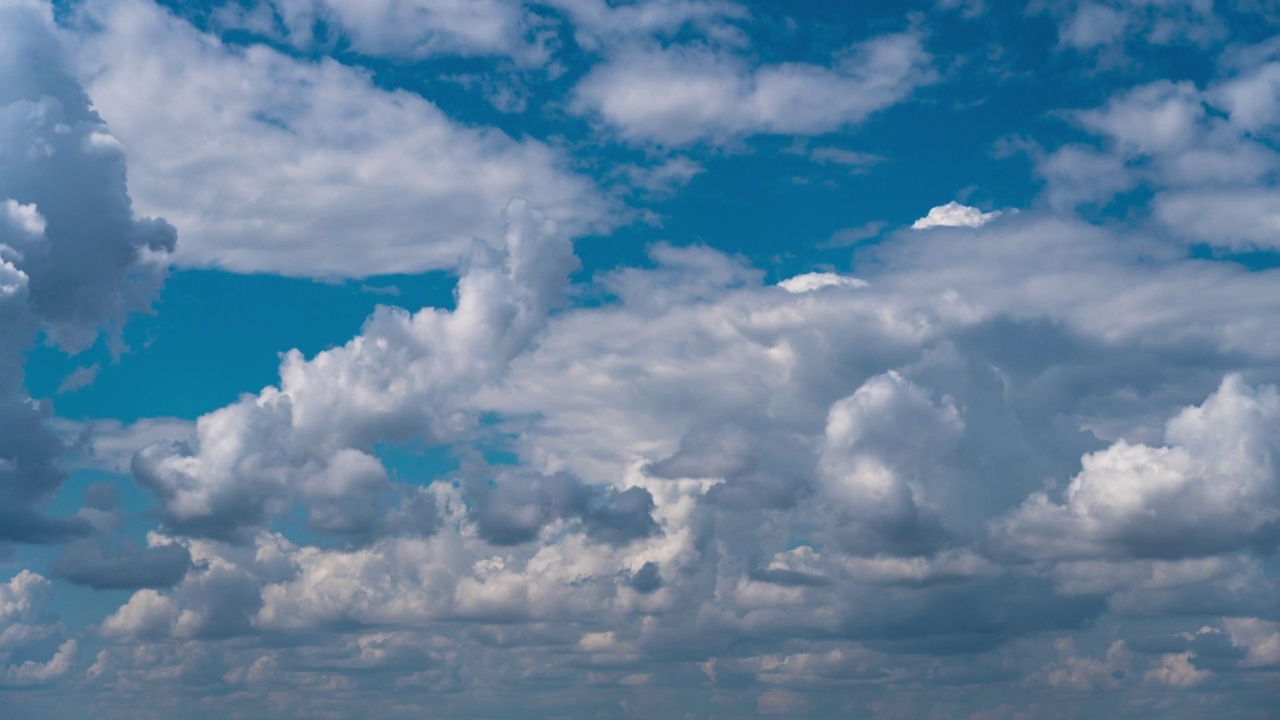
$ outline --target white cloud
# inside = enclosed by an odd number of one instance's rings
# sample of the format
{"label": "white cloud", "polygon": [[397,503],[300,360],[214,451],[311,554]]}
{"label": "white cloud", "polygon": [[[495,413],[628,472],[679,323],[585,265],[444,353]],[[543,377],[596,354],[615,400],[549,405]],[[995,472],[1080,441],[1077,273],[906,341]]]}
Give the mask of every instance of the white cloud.
{"label": "white cloud", "polygon": [[626,44],[593,69],[576,87],[571,107],[574,111],[600,119],[622,138],[630,142],[677,146],[699,142],[724,143],[755,134],[812,135],[835,131],[858,124],[870,114],[904,100],[914,89],[933,80],[929,57],[915,32],[881,36],[852,47],[835,59],[831,67],[800,63],[753,66],[738,55],[700,45],[677,45],[662,47],[643,44]]}
{"label": "white cloud", "polygon": [[572,235],[603,226],[612,211],[589,179],[571,173],[561,153],[533,139],[515,140],[497,130],[462,126],[420,95],[377,88],[368,74],[327,59],[309,63],[260,45],[230,47],[148,2],[90,3],[80,21],[100,29],[82,31],[79,59],[91,96],[129,152],[130,189],[139,208],[166,216],[183,236],[175,259],[179,264],[291,275],[347,277],[453,267],[466,256],[475,237],[494,239],[502,233],[501,211],[513,197],[522,197],[542,209]]}
{"label": "white cloud", "polygon": [[974,228],[983,226],[1001,215],[1001,211],[995,211],[983,213],[977,208],[952,201],[944,205],[932,208],[926,216],[915,221],[911,227],[916,230],[921,230],[936,227],[965,227]]}
{"label": "white cloud", "polygon": [[12,199],[8,199],[3,203],[9,220],[30,236],[38,237],[43,235],[47,227],[47,221],[40,213],[35,204],[21,204]]}
{"label": "white cloud", "polygon": [[1154,212],[1157,220],[1182,234],[1221,247],[1245,251],[1280,247],[1280,191],[1260,187],[1241,190],[1202,190],[1162,193],[1154,199]]}
{"label": "white cloud", "polygon": [[1239,617],[1241,618],[1224,618],[1223,622],[1233,645],[1247,651],[1242,663],[1247,667],[1263,667],[1280,666],[1280,624],[1255,618]]}
{"label": "white cloud", "polygon": [[868,286],[866,281],[853,277],[844,276],[833,273],[822,272],[799,274],[779,282],[778,286],[791,293],[799,293],[810,292],[830,287],[859,288]]}
{"label": "white cloud", "polygon": [[1121,51],[1126,42],[1138,42],[1156,45],[1183,43],[1208,44],[1224,35],[1224,26],[1215,14],[1212,0],[1094,0],[1076,3],[1052,1],[1043,4],[1059,19],[1059,42],[1085,52],[1102,49],[1111,52]]}
{"label": "white cloud", "polygon": [[1190,661],[1196,656],[1193,652],[1163,654],[1159,659],[1157,667],[1150,670],[1144,675],[1144,682],[1179,688],[1187,688],[1196,686],[1212,676],[1213,672],[1196,668]]}
{"label": "white cloud", "polygon": [[1171,153],[1183,148],[1198,136],[1205,111],[1199,92],[1191,82],[1160,81],[1138,87],[1110,100],[1104,108],[1079,112],[1076,117],[1084,127],[1107,136],[1124,151],[1137,154]]}
{"label": "white cloud", "polygon": [[1068,637],[1054,642],[1060,656],[1059,660],[1045,667],[1039,674],[1045,683],[1053,687],[1081,691],[1094,691],[1117,688],[1123,682],[1132,665],[1132,655],[1123,641],[1115,641],[1108,648],[1103,658],[1097,658],[1077,655],[1074,650],[1074,644]]}
{"label": "white cloud", "polygon": [[311,521],[319,530],[357,532],[371,529],[389,486],[382,464],[371,455],[375,443],[388,440],[439,443],[465,437],[477,423],[475,415],[460,405],[457,399],[502,376],[510,359],[524,351],[543,327],[549,309],[561,301],[568,274],[577,265],[568,240],[555,224],[521,202],[511,206],[505,247],[499,252],[477,244],[467,272],[459,281],[455,312],[427,308],[413,314],[383,306],[366,322],[363,335],[306,361],[296,350],[283,356],[280,385],[199,418],[194,445],[156,444],[140,453],[134,465],[141,481],[159,495],[166,520],[187,531],[225,538],[244,535],[287,507],[296,494],[310,502]]}
{"label": "white cloud", "polygon": [[43,577],[28,570],[23,570],[0,586],[0,686],[22,686],[46,683],[66,675],[72,669],[78,643],[73,639],[64,639],[61,626],[48,607],[51,600],[51,583]]}
{"label": "white cloud", "polygon": [[687,27],[693,27],[701,34],[718,41],[738,44],[745,41],[733,23],[747,19],[749,15],[747,7],[727,0],[641,0],[637,2],[611,3],[606,0],[548,0],[548,4],[564,12],[573,23],[577,42],[587,50],[598,51],[628,40],[649,35],[670,36]]}
{"label": "white cloud", "polygon": [[317,22],[328,24],[330,35],[340,35],[358,52],[370,56],[416,58],[445,54],[507,56],[523,64],[541,64],[548,61],[555,31],[520,0],[270,0],[285,27],[289,41],[304,47],[314,45]]}
{"label": "white cloud", "polygon": [[1167,423],[1163,448],[1119,442],[1082,458],[1083,468],[1066,490],[1063,504],[1056,504],[1044,493],[1035,493],[1017,511],[993,525],[998,538],[1013,551],[1041,558],[1120,556],[1174,558],[1217,553],[1280,541],[1274,530],[1280,520],[1280,482],[1275,471],[1277,452],[1274,439],[1280,429],[1280,395],[1273,385],[1253,390],[1238,376],[1231,374],[1201,406],[1186,408]]}

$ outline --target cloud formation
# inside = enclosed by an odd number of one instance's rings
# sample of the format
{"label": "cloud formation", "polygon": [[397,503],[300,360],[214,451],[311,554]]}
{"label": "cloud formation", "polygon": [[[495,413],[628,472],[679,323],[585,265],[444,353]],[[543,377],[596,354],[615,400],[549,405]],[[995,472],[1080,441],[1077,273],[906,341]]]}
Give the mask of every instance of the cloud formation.
{"label": "cloud formation", "polygon": [[454,267],[466,257],[474,237],[495,237],[502,232],[501,211],[513,197],[526,198],[574,234],[609,226],[612,209],[591,180],[574,173],[562,153],[532,138],[517,140],[494,128],[472,128],[450,119],[433,103],[413,93],[380,89],[368,73],[328,59],[300,60],[264,45],[230,46],[151,3],[139,2],[86,4],[78,21],[93,29],[82,34],[78,57],[90,94],[130,154],[130,189],[142,209],[166,217],[183,235],[174,260],[181,265],[315,277],[356,277]]}
{"label": "cloud formation", "polygon": [[752,134],[817,135],[856,125],[873,113],[905,99],[913,90],[933,80],[929,54],[923,49],[920,34],[910,31],[878,37],[847,48],[834,58],[830,66],[790,63],[755,67],[737,54],[705,45],[626,44],[590,72],[577,86],[572,103],[573,110],[600,120],[626,141],[673,147],[700,142],[723,144]]}
{"label": "cloud formation", "polygon": [[[948,168],[915,131],[941,117],[995,122],[1008,100],[986,84],[978,101],[955,89],[988,78],[948,48],[1000,9],[967,2],[961,12],[878,18],[823,35],[817,51],[791,52],[811,37],[761,6],[704,0],[352,3],[330,0],[240,4],[198,18],[140,0],[73,7],[57,26],[47,5],[13,0],[0,9],[0,93],[0,430],[0,532],[7,543],[0,593],[0,678],[17,717],[48,717],[81,704],[100,717],[598,717],[1253,717],[1271,710],[1280,651],[1280,481],[1275,474],[1280,411],[1280,273],[1264,250],[1276,176],[1274,47],[1221,44],[1230,11],[1189,3],[1042,4],[1063,38],[1053,61],[1100,80],[999,141],[1031,162],[992,186],[947,187],[991,168]],[[331,278],[448,267],[457,277],[451,306],[377,307],[359,329],[326,327],[324,342],[279,355],[278,378],[196,418],[63,419],[23,388],[24,353],[42,337],[72,352],[114,337],[129,312],[148,308],[171,256],[188,265]],[[386,78],[466,67],[521,82],[531,101],[485,127],[490,107],[427,98]],[[126,401],[98,389],[112,372],[108,350],[48,375],[75,401],[114,412]],[[1175,47],[1210,58],[1194,83],[1173,72],[1118,84],[1108,68]],[[176,225],[135,218],[125,191],[125,152],[141,207],[171,212]],[[757,248],[773,207],[785,207],[785,244]],[[790,162],[826,183],[816,196],[773,171]],[[914,100],[917,114],[877,131],[873,114]],[[989,213],[955,202],[930,209],[915,191],[1013,210]],[[72,394],[70,367],[99,367],[103,378]],[[653,224],[596,239],[628,212]],[[707,227],[737,228],[745,237],[689,239]],[[844,226],[847,243],[806,246]],[[410,304],[409,278],[383,300]],[[113,122],[111,135],[74,77]],[[999,23],[1047,22],[1006,11]],[[661,229],[667,210],[690,217]]]}
{"label": "cloud formation", "polygon": [[128,312],[146,310],[163,281],[175,238],[174,229],[162,220],[135,217],[125,186],[125,164],[122,150],[75,81],[71,64],[55,32],[50,9],[36,3],[7,3],[0,7],[0,220],[0,507],[0,542],[52,542],[89,530],[80,520],[46,518],[39,510],[63,482],[62,442],[48,426],[49,408],[29,397],[24,386],[23,355],[41,333],[70,352],[86,349],[105,327],[115,340]]}

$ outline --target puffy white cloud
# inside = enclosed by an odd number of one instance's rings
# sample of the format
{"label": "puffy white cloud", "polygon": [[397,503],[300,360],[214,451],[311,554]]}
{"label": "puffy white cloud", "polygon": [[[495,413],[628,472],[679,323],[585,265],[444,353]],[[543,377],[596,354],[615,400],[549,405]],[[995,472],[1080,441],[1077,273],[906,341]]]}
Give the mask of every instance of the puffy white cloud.
{"label": "puffy white cloud", "polygon": [[1196,668],[1191,661],[1195,657],[1195,653],[1189,652],[1165,654],[1161,656],[1156,667],[1148,671],[1144,676],[1145,682],[1180,688],[1187,688],[1196,686],[1213,675],[1210,671]]}
{"label": "puffy white cloud", "polygon": [[347,277],[451,267],[465,259],[474,237],[495,237],[502,233],[501,211],[513,197],[526,197],[572,234],[606,226],[613,210],[591,181],[570,171],[562,153],[534,139],[515,140],[495,129],[469,127],[454,121],[421,95],[377,88],[368,73],[326,59],[313,62],[296,59],[263,45],[229,46],[144,0],[121,3],[90,3],[82,10],[79,61],[95,103],[130,154],[130,190],[141,209],[166,216],[182,233],[176,263],[299,276]]}
{"label": "puffy white cloud", "polygon": [[916,88],[933,80],[929,57],[915,31],[878,37],[853,46],[834,59],[831,67],[802,63],[789,63],[754,67],[739,55],[702,45],[658,46],[640,43],[626,44],[589,72],[575,89],[572,106],[577,112],[600,119],[625,141],[677,146],[699,142],[724,143],[754,134],[816,135],[858,124],[870,114],[902,101]]}
{"label": "puffy white cloud", "polygon": [[912,225],[912,229],[921,230],[936,227],[980,227],[990,222],[1001,215],[1001,211],[995,211],[984,213],[977,208],[951,201],[944,205],[932,208],[926,216],[915,221]]}
{"label": "puffy white cloud", "polygon": [[1186,408],[1167,423],[1163,448],[1129,444],[1123,440],[1082,459],[1083,469],[1065,491],[1063,504],[1054,503],[1045,492],[1033,495],[1014,513],[994,524],[995,535],[1013,551],[1035,557],[1123,556],[1169,558],[1214,554],[1250,547],[1269,548],[1280,542],[1280,482],[1275,473],[1277,448],[1275,442],[1280,423],[1280,395],[1274,386],[1250,389],[1238,375],[1228,375],[1219,389],[1200,406]]}
{"label": "puffy white cloud", "polygon": [[64,676],[73,668],[78,643],[73,639],[64,639],[62,627],[48,607],[51,597],[51,584],[47,579],[28,570],[23,570],[0,586],[0,686],[19,686],[43,684]]}

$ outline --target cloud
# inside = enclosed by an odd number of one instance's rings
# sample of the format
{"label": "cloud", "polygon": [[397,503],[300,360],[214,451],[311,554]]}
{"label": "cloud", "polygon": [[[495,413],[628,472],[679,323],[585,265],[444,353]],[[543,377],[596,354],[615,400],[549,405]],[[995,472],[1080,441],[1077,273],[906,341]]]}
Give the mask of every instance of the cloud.
{"label": "cloud", "polygon": [[[157,714],[179,712],[200,696],[208,713],[306,717],[373,708],[400,715],[509,715],[512,692],[526,715],[669,714],[668,697],[696,716],[888,714],[995,717],[1159,707],[1202,716],[1225,695],[1266,710],[1276,634],[1274,559],[1280,493],[1274,472],[1280,406],[1277,271],[1187,256],[1185,245],[1141,212],[1090,224],[1072,214],[1074,203],[1104,203],[1128,187],[1199,193],[1267,183],[1269,156],[1253,153],[1254,111],[1220,112],[1213,84],[1140,87],[1094,109],[1062,115],[1094,137],[1033,158],[1049,186],[1032,208],[1000,217],[954,203],[931,211],[928,232],[899,229],[856,251],[850,268],[783,274],[706,246],[651,245],[647,262],[578,280],[570,239],[578,228],[521,201],[509,205],[503,226],[460,250],[456,310],[379,308],[349,342],[315,354],[285,353],[275,384],[190,422],[158,418],[135,423],[39,421],[60,444],[72,437],[93,467],[130,471],[157,502],[145,548],[120,537],[136,528],[105,485],[91,486],[76,522],[89,539],[70,542],[49,572],[72,582],[132,591],[84,635],[102,648],[80,681],[57,686],[110,715],[134,717],[140,687]],[[564,12],[600,13],[601,30],[581,29],[583,48],[607,67],[625,51],[705,54],[752,83],[781,66],[742,61],[731,9],[675,2],[559,4]],[[0,646],[14,682],[41,684],[73,672],[75,647],[49,611],[51,583],[26,572],[0,591],[0,638],[22,638],[22,654]],[[57,230],[58,213],[20,196],[0,214],[6,246],[0,284],[24,328],[46,322],[25,309],[32,281],[24,258]],[[232,71],[263,56],[312,80],[317,67],[258,48],[228,49],[176,23],[173,30]],[[457,458],[459,470],[401,475],[392,459],[407,447]],[[648,159],[657,190],[692,175],[693,160]],[[767,126],[753,118],[687,142],[735,142]],[[81,139],[81,151],[120,153],[100,126]],[[166,24],[128,5],[103,32],[128,19]],[[1014,705],[1038,689],[1052,692],[1056,705]],[[854,71],[805,65],[823,83]],[[1223,632],[1183,636],[1219,618]]]}
{"label": "cloud", "polygon": [[456,0],[379,0],[372,2],[349,0],[269,0],[291,43],[303,47],[343,39],[356,51],[365,55],[386,57],[419,58],[435,55],[492,55],[508,57],[521,64],[539,65],[548,61],[555,38],[555,29],[521,0],[485,0],[467,2]]}
{"label": "cloud", "polygon": [[99,365],[96,363],[90,366],[79,367],[71,373],[67,375],[59,385],[56,392],[60,394],[68,392],[73,392],[88,386],[94,382],[100,369]]}
{"label": "cloud", "polygon": [[1049,2],[1044,5],[1059,19],[1059,42],[1082,52],[1101,50],[1118,51],[1130,42],[1157,45],[1181,43],[1208,44],[1223,37],[1225,29],[1210,0],[1174,0],[1170,2],[1150,2],[1146,0],[1093,0],[1082,3]]}
{"label": "cloud", "polygon": [[121,542],[117,549],[105,548],[102,538],[72,541],[50,568],[53,575],[73,583],[97,589],[135,589],[143,587],[169,587],[180,581],[192,566],[190,553],[182,546],[173,544],[154,547],[140,547],[127,540]]}
{"label": "cloud", "polygon": [[53,542],[88,531],[78,519],[46,519],[38,510],[60,486],[65,474],[58,462],[64,446],[48,425],[49,408],[30,399],[23,385],[23,353],[41,333],[69,351],[84,350],[106,328],[113,344],[118,344],[119,330],[129,312],[145,310],[162,283],[175,239],[173,228],[162,221],[135,217],[126,191],[124,157],[74,78],[65,51],[55,32],[49,8],[37,3],[11,3],[0,7],[0,385],[0,542]]}
{"label": "cloud", "polygon": [[834,59],[831,67],[800,63],[753,66],[737,55],[699,45],[626,44],[589,72],[576,87],[571,107],[577,112],[602,121],[625,141],[674,147],[698,143],[722,144],[755,134],[814,135],[836,131],[859,123],[871,114],[904,100],[914,89],[932,81],[931,60],[916,32],[880,36],[849,48]]}
{"label": "cloud", "polygon": [[47,684],[68,674],[74,666],[77,648],[77,640],[65,638],[60,624],[48,608],[51,598],[51,583],[43,577],[24,569],[0,587],[0,686],[29,686]]}
{"label": "cloud", "polygon": [[1203,556],[1252,547],[1271,548],[1280,541],[1280,483],[1274,471],[1276,451],[1273,440],[1280,417],[1280,396],[1273,385],[1252,390],[1236,375],[1230,375],[1201,406],[1186,408],[1167,423],[1163,448],[1120,442],[1083,458],[1083,471],[1072,480],[1060,505],[1043,493],[1034,494],[1017,511],[993,525],[996,537],[1012,551],[1039,558],[1116,556],[1172,558]]}
{"label": "cloud", "polygon": [[453,267],[466,258],[473,237],[496,237],[502,233],[501,211],[513,197],[521,197],[541,208],[570,235],[608,227],[613,209],[589,179],[572,173],[562,153],[534,139],[515,140],[495,128],[469,127],[450,119],[437,106],[413,93],[377,88],[369,74],[328,59],[302,61],[262,45],[232,46],[201,32],[151,3],[138,0],[124,3],[89,3],[81,13],[79,64],[96,104],[130,154],[130,190],[141,209],[166,216],[183,234],[175,261],[183,265],[312,277],[355,277]]}
{"label": "cloud", "polygon": [[457,405],[457,398],[503,375],[509,360],[524,351],[542,330],[549,309],[561,302],[568,274],[578,264],[562,231],[544,215],[517,201],[509,209],[504,249],[498,252],[477,240],[470,266],[459,281],[456,310],[450,313],[429,307],[413,314],[383,306],[368,320],[361,336],[306,361],[296,350],[283,356],[280,384],[199,418],[194,443],[161,443],[142,450],[132,463],[135,477],[159,496],[163,517],[173,528],[201,536],[244,539],[298,498],[308,504],[310,522],[315,529],[346,534],[367,532],[381,519],[391,486],[381,462],[371,454],[376,442],[420,440],[435,444],[464,438],[476,428],[478,418]]}
{"label": "cloud", "polygon": [[945,205],[932,208],[926,216],[917,220],[911,225],[911,229],[920,230],[936,227],[963,227],[976,228],[986,224],[1003,214],[999,211],[983,213],[977,208],[963,205],[952,200]]}
{"label": "cloud", "polygon": [[634,2],[613,4],[603,0],[549,0],[548,4],[563,12],[574,26],[575,41],[589,51],[607,50],[620,43],[647,36],[672,37],[685,29],[692,28],[711,39],[734,44],[742,43],[745,39],[734,23],[748,19],[749,11],[743,5],[725,0],[641,0]]}
{"label": "cloud", "polygon": [[623,491],[594,489],[567,475],[533,476],[507,472],[469,486],[470,513],[482,538],[496,545],[512,545],[535,540],[546,525],[557,520],[580,520],[588,536],[596,540],[617,545],[650,536],[659,530],[650,514],[654,505],[652,496],[645,488],[633,487]]}
{"label": "cloud", "polygon": [[843,276],[833,273],[807,273],[791,277],[779,282],[777,286],[792,293],[801,293],[814,291],[829,287],[867,287],[866,281],[852,277]]}
{"label": "cloud", "polygon": [[1191,660],[1195,658],[1195,653],[1190,652],[1165,654],[1161,656],[1158,666],[1147,672],[1143,677],[1145,682],[1180,688],[1194,687],[1211,677],[1213,673],[1207,670],[1197,669]]}
{"label": "cloud", "polygon": [[1223,622],[1233,645],[1246,651],[1246,655],[1242,662],[1247,667],[1268,667],[1280,665],[1280,625],[1256,618],[1224,618]]}

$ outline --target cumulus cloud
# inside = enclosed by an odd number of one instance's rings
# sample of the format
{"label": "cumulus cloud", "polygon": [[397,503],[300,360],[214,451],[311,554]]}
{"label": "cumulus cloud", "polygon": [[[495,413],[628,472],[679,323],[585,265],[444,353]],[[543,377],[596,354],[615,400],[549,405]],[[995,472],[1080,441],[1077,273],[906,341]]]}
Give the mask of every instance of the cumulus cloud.
{"label": "cumulus cloud", "polygon": [[73,639],[65,639],[61,625],[48,607],[51,597],[51,583],[43,577],[24,569],[0,587],[0,686],[27,686],[45,684],[67,675],[73,667],[77,650],[77,642]]}
{"label": "cumulus cloud", "polygon": [[[107,486],[92,486],[75,522],[88,539],[69,543],[49,574],[80,585],[132,591],[89,632],[101,647],[81,685],[111,716],[145,687],[161,715],[201,694],[213,713],[302,717],[396,702],[386,715],[510,715],[500,703],[516,691],[526,715],[664,714],[654,697],[675,695],[689,713],[1017,717],[1013,704],[982,708],[974,690],[993,683],[1014,696],[1032,686],[1102,712],[1134,699],[1164,703],[1205,686],[1262,698],[1276,660],[1274,555],[1280,511],[1275,455],[1280,410],[1277,270],[1187,257],[1159,218],[1087,223],[1070,212],[1142,182],[1176,193],[1266,183],[1271,159],[1253,153],[1267,105],[1193,86],[1163,82],[1124,93],[1097,108],[1062,115],[1096,138],[1035,157],[1049,186],[1034,208],[1001,217],[953,203],[857,252],[852,267],[777,277],[743,258],[702,246],[653,245],[641,267],[619,267],[573,286],[575,222],[519,201],[507,208],[504,226],[461,248],[455,310],[379,308],[349,342],[312,355],[285,353],[278,382],[198,419],[48,424],[83,450],[85,465],[131,473],[158,503],[145,547],[123,539],[124,511]],[[627,52],[713,60],[695,71],[733,79],[722,108],[712,85],[705,126],[674,117],[612,127],[627,141],[672,145],[841,128],[870,110],[769,105],[762,89],[775,74],[849,91],[871,81],[841,57],[828,66],[755,65],[740,58],[738,6],[678,0],[622,4],[565,0],[554,4],[577,24],[580,46],[609,69]],[[142,4],[98,12],[84,52],[140,53],[125,41],[168,27],[172,44],[241,81],[263,67],[307,88],[281,91],[287,102],[336,91],[386,100],[349,69],[297,61],[259,47],[231,49]],[[76,647],[48,610],[51,583],[27,571],[0,588],[0,663],[11,683],[44,684],[73,671]],[[60,216],[39,199],[15,195],[2,209],[1,306],[30,337],[45,319],[28,308],[36,276],[24,259],[56,233]],[[422,48],[387,52],[511,54],[510,38],[461,50],[436,26],[453,6],[439,2],[404,35],[427,37]],[[405,445],[453,455],[460,467],[406,483],[387,456]],[[703,165],[650,158],[651,191],[677,186]],[[117,157],[121,146],[96,125],[76,147]],[[181,67],[177,74],[219,97],[220,80]],[[124,95],[123,61],[94,82]],[[920,38],[891,36],[909,65]],[[1047,718],[1059,708],[1028,704],[1026,714]],[[474,135],[445,122],[445,140]],[[336,20],[355,43],[357,20]],[[715,112],[750,110],[729,122]],[[1183,635],[1205,624],[1225,630]]]}
{"label": "cumulus cloud", "polygon": [[1255,618],[1225,618],[1223,622],[1233,645],[1247,652],[1242,664],[1249,667],[1266,667],[1280,665],[1280,624]]}
{"label": "cumulus cloud", "polygon": [[1192,662],[1196,653],[1188,652],[1182,653],[1171,653],[1162,655],[1157,666],[1144,675],[1144,681],[1179,688],[1187,688],[1195,686],[1212,676],[1212,672],[1197,668]]}
{"label": "cumulus cloud", "polygon": [[605,227],[613,210],[589,179],[572,173],[562,153],[534,139],[516,140],[495,129],[469,127],[451,120],[436,105],[408,91],[386,91],[376,86],[368,73],[325,59],[313,62],[297,59],[263,45],[230,46],[150,3],[90,3],[82,10],[79,63],[95,103],[130,154],[130,189],[141,209],[167,217],[183,234],[175,261],[181,264],[300,276],[353,277],[455,266],[466,257],[474,237],[496,237],[502,233],[501,211],[514,196],[538,205],[570,234]]}
{"label": "cumulus cloud", "polygon": [[305,47],[342,38],[355,50],[365,55],[416,58],[444,54],[505,56],[523,64],[541,64],[548,60],[555,37],[554,28],[520,0],[486,0],[468,2],[455,0],[381,0],[374,2],[347,0],[269,0],[291,43]]}
{"label": "cumulus cloud", "polygon": [[1280,396],[1274,386],[1250,389],[1238,375],[1230,375],[1201,406],[1186,408],[1167,423],[1163,448],[1120,442],[1083,458],[1083,471],[1072,480],[1060,505],[1041,492],[1032,496],[1016,512],[994,524],[995,535],[1012,550],[1033,557],[1128,556],[1174,558],[1214,554],[1250,547],[1273,548],[1280,539],[1280,482],[1275,475],[1277,424],[1280,420]]}
{"label": "cumulus cloud", "polygon": [[501,252],[476,241],[469,269],[460,279],[453,313],[428,307],[412,315],[402,310],[382,307],[369,319],[360,337],[308,360],[295,350],[283,358],[280,384],[198,419],[195,442],[151,445],[136,456],[132,467],[138,480],[157,494],[166,523],[185,532],[227,539],[253,532],[295,499],[305,500],[313,528],[347,534],[369,531],[380,521],[391,485],[381,462],[371,454],[375,442],[420,440],[435,443],[464,439],[477,425],[477,417],[458,404],[459,397],[503,375],[508,361],[529,347],[545,323],[548,311],[561,301],[567,277],[577,262],[562,231],[542,214],[517,201],[508,209],[508,229]]}
{"label": "cumulus cloud", "polygon": [[145,310],[164,279],[167,257],[175,242],[174,229],[162,221],[135,218],[126,192],[124,158],[99,117],[75,81],[61,41],[56,36],[49,7],[36,3],[11,3],[0,7],[0,211],[0,502],[0,541],[49,542],[87,531],[87,526],[76,520],[44,518],[37,510],[61,484],[64,474],[58,462],[64,445],[48,425],[49,408],[30,399],[23,385],[23,353],[41,331],[69,351],[79,351],[91,344],[104,327],[114,329],[114,338],[129,311]]}
{"label": "cumulus cloud", "polygon": [[912,229],[921,230],[936,227],[967,227],[971,228],[980,227],[990,222],[1001,215],[1001,211],[995,211],[984,213],[977,208],[952,201],[944,205],[932,208],[926,216],[915,221],[912,225]]}
{"label": "cumulus cloud", "polygon": [[738,55],[701,45],[626,44],[594,69],[576,86],[571,108],[603,122],[626,141],[676,147],[699,142],[724,143],[754,134],[816,135],[856,125],[871,114],[904,100],[914,89],[933,80],[929,57],[915,31],[874,38],[841,52],[829,67],[803,63],[789,63],[754,67]]}

